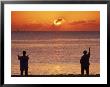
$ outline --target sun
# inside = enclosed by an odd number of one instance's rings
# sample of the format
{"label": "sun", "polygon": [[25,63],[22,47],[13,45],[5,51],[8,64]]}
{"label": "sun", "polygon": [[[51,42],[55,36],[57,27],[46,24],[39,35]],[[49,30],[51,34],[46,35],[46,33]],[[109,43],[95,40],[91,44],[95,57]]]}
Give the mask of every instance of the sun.
{"label": "sun", "polygon": [[58,26],[62,24],[60,20],[60,22],[57,22],[57,18],[55,21],[54,19],[54,23],[53,21],[54,25]]}
{"label": "sun", "polygon": [[59,19],[55,19],[53,22],[54,25],[57,26],[61,26],[59,25],[63,24],[64,19],[62,18],[57,18]]}

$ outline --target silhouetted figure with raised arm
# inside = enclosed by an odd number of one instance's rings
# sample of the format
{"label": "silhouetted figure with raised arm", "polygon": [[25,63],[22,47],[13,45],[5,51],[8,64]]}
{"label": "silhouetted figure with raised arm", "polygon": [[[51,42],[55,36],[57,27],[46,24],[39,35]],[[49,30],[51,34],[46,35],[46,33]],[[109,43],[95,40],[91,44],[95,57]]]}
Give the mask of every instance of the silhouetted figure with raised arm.
{"label": "silhouetted figure with raised arm", "polygon": [[28,61],[29,59],[28,54],[26,57],[26,51],[23,51],[23,56],[19,56],[18,54],[18,60],[20,60],[20,66],[21,76],[23,76],[23,71],[25,71],[25,76],[29,75],[28,74]]}
{"label": "silhouetted figure with raised arm", "polygon": [[84,70],[86,70],[86,74],[89,75],[89,68],[90,62],[89,64],[90,54],[90,49],[89,47],[89,51],[88,54],[86,50],[83,51],[83,54],[85,55],[82,56],[80,60],[81,66],[81,75],[84,75]]}

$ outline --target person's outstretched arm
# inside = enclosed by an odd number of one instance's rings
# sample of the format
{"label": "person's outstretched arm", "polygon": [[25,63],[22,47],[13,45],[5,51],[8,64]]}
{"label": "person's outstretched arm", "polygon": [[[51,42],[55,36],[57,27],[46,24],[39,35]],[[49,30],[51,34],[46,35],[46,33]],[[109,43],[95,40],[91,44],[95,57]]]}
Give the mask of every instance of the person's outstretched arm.
{"label": "person's outstretched arm", "polygon": [[29,60],[29,55],[27,55],[27,59]]}
{"label": "person's outstretched arm", "polygon": [[20,56],[18,54],[18,60],[20,60]]}

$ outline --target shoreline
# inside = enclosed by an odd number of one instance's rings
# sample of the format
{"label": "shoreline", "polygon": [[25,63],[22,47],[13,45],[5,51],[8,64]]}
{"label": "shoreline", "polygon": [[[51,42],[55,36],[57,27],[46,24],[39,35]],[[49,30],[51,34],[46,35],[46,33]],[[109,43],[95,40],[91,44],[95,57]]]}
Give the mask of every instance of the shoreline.
{"label": "shoreline", "polygon": [[60,74],[56,75],[27,75],[29,76],[22,75],[24,76],[18,75],[11,75],[11,77],[100,77],[100,74],[93,74],[87,75],[75,74],[69,74],[65,75],[63,74]]}

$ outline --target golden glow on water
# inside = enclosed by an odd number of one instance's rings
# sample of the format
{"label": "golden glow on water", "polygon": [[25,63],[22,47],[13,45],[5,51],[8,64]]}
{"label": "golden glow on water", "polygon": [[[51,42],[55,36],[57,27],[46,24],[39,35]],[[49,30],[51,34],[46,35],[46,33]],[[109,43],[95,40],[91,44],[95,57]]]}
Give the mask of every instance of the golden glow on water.
{"label": "golden glow on water", "polygon": [[54,66],[53,69],[54,73],[57,73],[61,71],[61,67],[58,65]]}
{"label": "golden glow on water", "polygon": [[[32,75],[49,75],[64,74],[80,74],[80,64],[65,64],[67,63],[63,64],[51,64],[41,63],[37,63],[35,64],[34,62],[33,64],[29,64],[29,74]],[[90,65],[90,74],[100,74],[100,65],[98,63],[94,63]],[[19,67],[19,65],[16,65],[12,66],[12,75],[14,75],[17,74],[15,75],[20,74]]]}

